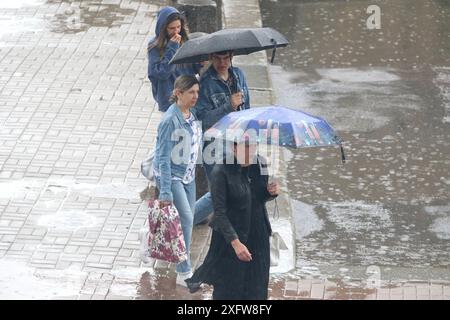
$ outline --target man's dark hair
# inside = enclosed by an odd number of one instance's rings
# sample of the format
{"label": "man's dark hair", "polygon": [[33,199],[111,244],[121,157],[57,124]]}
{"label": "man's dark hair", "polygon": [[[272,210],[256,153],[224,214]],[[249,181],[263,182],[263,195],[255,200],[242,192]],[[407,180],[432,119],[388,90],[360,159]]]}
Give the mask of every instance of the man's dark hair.
{"label": "man's dark hair", "polygon": [[227,50],[223,51],[211,53],[214,55],[214,54],[218,55],[222,55],[231,54],[233,53],[233,51]]}

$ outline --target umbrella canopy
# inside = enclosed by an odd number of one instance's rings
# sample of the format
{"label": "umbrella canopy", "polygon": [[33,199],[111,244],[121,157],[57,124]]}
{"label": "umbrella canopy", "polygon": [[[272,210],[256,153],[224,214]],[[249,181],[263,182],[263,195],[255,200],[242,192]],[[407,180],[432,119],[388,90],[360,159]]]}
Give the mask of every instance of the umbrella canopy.
{"label": "umbrella canopy", "polygon": [[224,51],[233,51],[234,55],[242,55],[264,50],[287,46],[289,42],[281,33],[271,28],[241,28],[225,29],[203,36],[189,40],[179,49],[170,62],[174,64],[189,63],[195,63],[209,60],[209,54]]}
{"label": "umbrella canopy", "polygon": [[342,154],[342,161],[345,162],[345,158],[342,146],[342,141],[337,135],[331,126],[324,119],[293,109],[280,106],[268,106],[264,107],[253,108],[241,111],[229,113],[220,120],[212,127],[205,132],[205,137],[210,138],[215,138],[232,141],[242,141],[256,139],[258,143],[264,143],[296,148],[335,146],[340,146]]}

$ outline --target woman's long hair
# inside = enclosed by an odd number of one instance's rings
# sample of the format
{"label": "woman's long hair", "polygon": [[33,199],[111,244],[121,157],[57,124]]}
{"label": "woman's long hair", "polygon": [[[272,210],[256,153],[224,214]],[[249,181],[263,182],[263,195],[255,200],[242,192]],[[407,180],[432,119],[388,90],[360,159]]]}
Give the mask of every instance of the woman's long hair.
{"label": "woman's long hair", "polygon": [[188,39],[188,27],[184,16],[179,13],[172,13],[167,19],[166,23],[162,27],[159,35],[157,39],[148,45],[148,52],[157,46],[159,48],[159,52],[161,57],[163,56],[167,45],[170,39],[169,34],[168,36],[167,29],[169,24],[175,21],[180,20],[181,24],[181,29],[180,33],[181,39],[181,44],[185,43]]}

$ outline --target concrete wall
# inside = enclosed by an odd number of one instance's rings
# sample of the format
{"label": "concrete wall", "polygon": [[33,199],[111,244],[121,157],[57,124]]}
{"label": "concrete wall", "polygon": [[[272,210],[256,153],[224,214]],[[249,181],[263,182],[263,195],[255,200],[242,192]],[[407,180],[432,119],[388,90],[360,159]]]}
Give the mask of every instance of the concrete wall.
{"label": "concrete wall", "polygon": [[184,13],[188,21],[190,32],[204,32],[211,33],[221,29],[222,27],[222,0],[177,0],[173,1],[173,5],[179,10]]}

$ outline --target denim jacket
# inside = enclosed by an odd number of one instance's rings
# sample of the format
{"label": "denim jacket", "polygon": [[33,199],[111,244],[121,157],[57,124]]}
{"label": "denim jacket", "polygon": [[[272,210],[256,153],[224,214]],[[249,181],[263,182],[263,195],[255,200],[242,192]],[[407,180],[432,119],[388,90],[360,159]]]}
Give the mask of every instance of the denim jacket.
{"label": "denim jacket", "polygon": [[226,83],[226,82],[221,79],[212,65],[211,65],[202,76],[200,82],[200,92],[197,104],[193,110],[199,120],[202,121],[203,130],[206,131],[225,115],[233,111],[231,103],[231,95],[234,93],[242,90],[244,92],[242,109],[246,109],[250,108],[250,98],[248,88],[244,74],[238,67],[231,67],[229,70],[237,81],[237,86],[233,92]]}
{"label": "denim jacket", "polygon": [[[157,134],[157,138],[153,163],[153,167],[159,173],[160,179],[160,194],[159,199],[164,200],[173,201],[171,189],[171,183],[172,177],[176,177],[182,179],[186,171],[189,160],[192,137],[194,134],[191,127],[185,119],[180,109],[176,104],[172,104],[165,113],[158,127]],[[199,160],[202,155],[199,152]]]}

